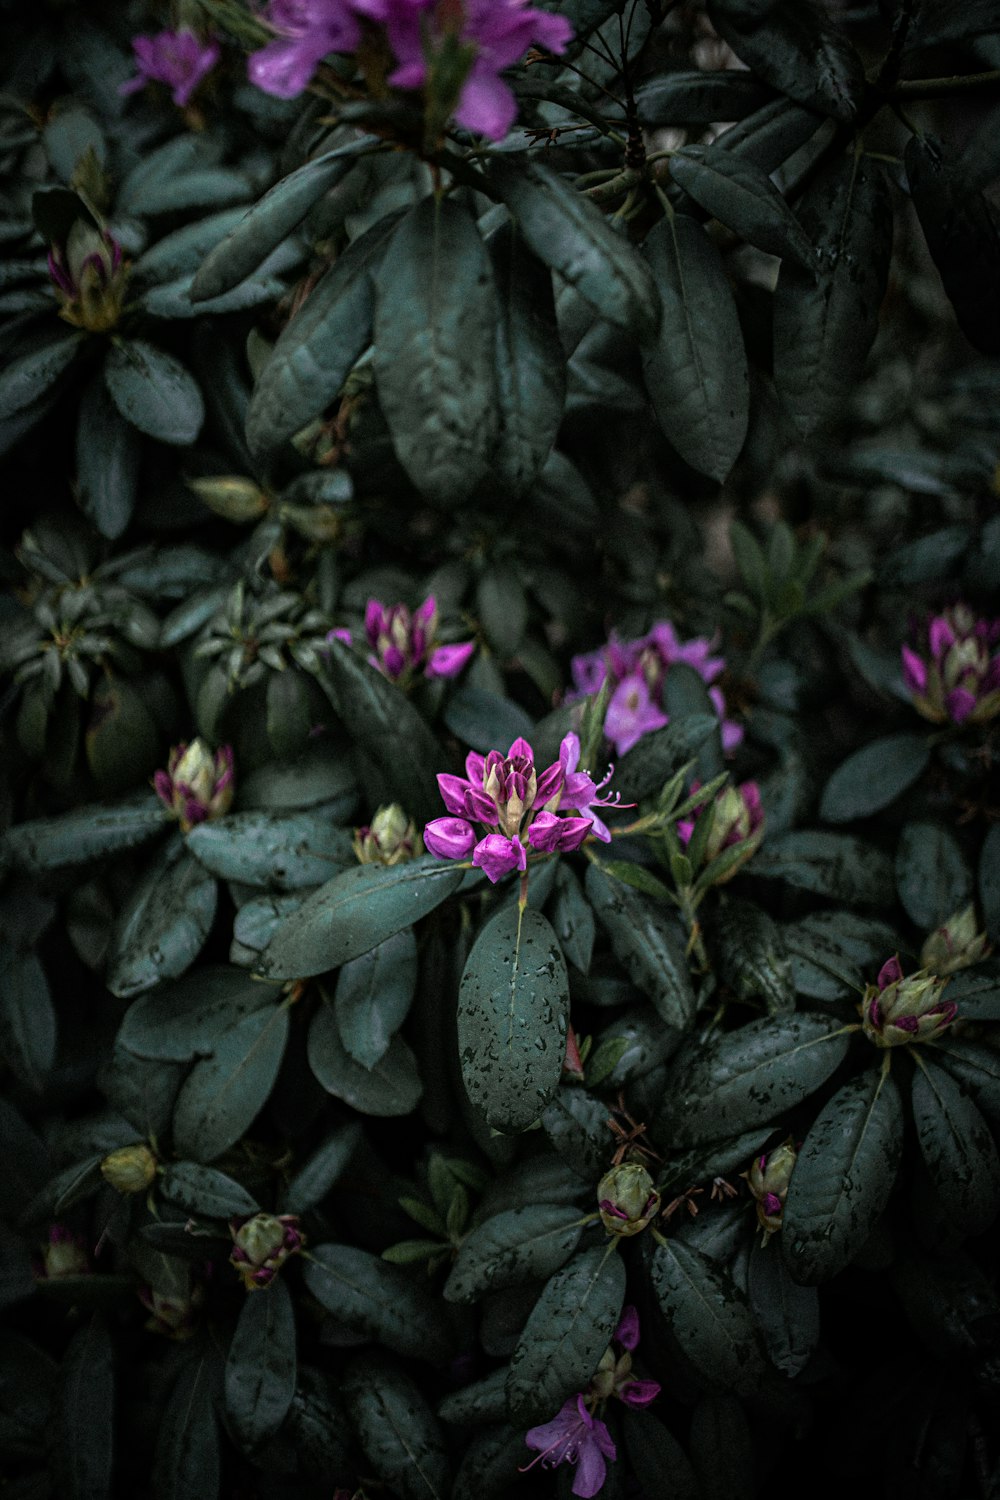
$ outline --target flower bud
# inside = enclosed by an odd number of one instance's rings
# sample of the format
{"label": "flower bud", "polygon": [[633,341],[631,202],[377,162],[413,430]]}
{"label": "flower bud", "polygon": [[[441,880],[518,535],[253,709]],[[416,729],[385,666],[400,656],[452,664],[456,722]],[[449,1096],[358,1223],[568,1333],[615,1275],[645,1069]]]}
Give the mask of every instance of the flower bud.
{"label": "flower bud", "polygon": [[266,1288],[285,1261],[303,1248],[304,1238],[298,1227],[299,1221],[296,1215],[275,1216],[261,1212],[248,1217],[234,1219],[229,1223],[234,1245],[229,1261],[239,1273],[248,1291]]}
{"label": "flower bud", "polygon": [[214,476],[188,480],[188,486],[208,508],[228,521],[240,523],[256,519],[268,509],[269,503],[267,495],[253,480],[237,476]]}
{"label": "flower bud", "polygon": [[414,822],[397,803],[378,808],[370,825],[356,830],[352,846],[358,859],[362,864],[375,863],[392,866],[407,862],[423,852],[423,844]]}
{"label": "flower bud", "polygon": [[60,306],[60,316],[71,325],[93,332],[107,332],[118,323],[124,302],[128,273],[118,242],[92,220],[81,217],[75,220],[64,244],[52,244],[48,259],[49,274]]}
{"label": "flower bud", "polygon": [[178,1342],[188,1340],[196,1330],[199,1310],[206,1296],[202,1284],[195,1284],[185,1293],[164,1294],[151,1287],[138,1288],[138,1298],[151,1314],[145,1325],[146,1329]]}
{"label": "flower bud", "polygon": [[122,1193],[132,1194],[145,1191],[154,1180],[157,1172],[157,1158],[145,1143],[138,1142],[133,1145],[117,1149],[105,1157],[100,1165],[101,1174],[109,1184]]}
{"label": "flower bud", "polygon": [[[722,884],[733,878],[737,871],[759,848],[764,836],[764,814],[758,786],[755,782],[749,781],[736,786],[726,785],[716,796],[711,827],[700,855],[703,866],[709,865],[726,851],[733,851],[713,883]],[[693,818],[677,822],[677,833],[684,849],[690,847],[698,819],[706,815],[704,807],[695,807]],[[691,789],[698,791],[698,782]]]}
{"label": "flower bud", "polygon": [[883,965],[875,984],[866,987],[861,1007],[863,1029],[869,1040],[883,1048],[925,1040],[941,1031],[953,1021],[957,1012],[956,1003],[942,1000],[942,993],[947,981],[923,968],[910,976],[903,976],[898,956]]}
{"label": "flower bud", "polygon": [[41,1279],[58,1279],[63,1277],[85,1275],[92,1271],[83,1238],[62,1224],[54,1224],[50,1227],[47,1243],[41,1247],[41,1261],[36,1263],[36,1272]]}
{"label": "flower bud", "polygon": [[167,770],[156,771],[153,782],[157,794],[178,819],[183,832],[187,833],[196,824],[223,816],[229,809],[233,796],[233,755],[231,747],[223,746],[213,754],[200,738],[191,743],[174,747],[169,756]]}
{"label": "flower bud", "polygon": [[978,931],[974,905],[970,903],[965,908],[949,917],[946,922],[927,937],[921,950],[920,961],[921,967],[940,977],[945,976],[977,963],[989,954],[991,947],[986,933]]}
{"label": "flower bud", "polygon": [[1000,654],[992,651],[1000,636],[1000,622],[977,618],[968,605],[958,603],[929,620],[920,653],[904,645],[902,649],[903,674],[915,708],[925,718],[935,723],[974,724],[987,722],[1000,715]]}
{"label": "flower bud", "polygon": [[600,1219],[609,1233],[629,1237],[640,1232],[659,1211],[660,1196],[646,1167],[633,1163],[624,1163],[610,1169],[599,1182],[597,1190]]}
{"label": "flower bud", "polygon": [[758,1223],[763,1231],[763,1244],[781,1228],[783,1209],[797,1153],[790,1139],[770,1152],[757,1157],[749,1170],[743,1174],[755,1199]]}

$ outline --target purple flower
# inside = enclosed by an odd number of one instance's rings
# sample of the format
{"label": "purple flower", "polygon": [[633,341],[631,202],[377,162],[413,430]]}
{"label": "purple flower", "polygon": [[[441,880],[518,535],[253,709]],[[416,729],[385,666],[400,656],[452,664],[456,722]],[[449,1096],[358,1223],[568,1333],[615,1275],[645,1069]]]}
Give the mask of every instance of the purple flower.
{"label": "purple flower", "polygon": [[914,706],[922,716],[935,723],[984,723],[1000,714],[1000,652],[991,655],[991,649],[1000,638],[1000,622],[977,618],[968,606],[960,603],[931,618],[926,628],[926,643],[923,656],[905,644],[901,649],[904,680],[913,697]]}
{"label": "purple flower", "polygon": [[281,98],[293,98],[305,89],[321,61],[331,52],[354,52],[361,40],[361,29],[356,12],[358,8],[347,0],[270,0],[263,18],[278,34],[275,40],[250,56],[248,63],[248,75],[252,83],[266,93]]}
{"label": "purple flower", "polygon": [[[506,756],[493,749],[485,757],[473,751],[465,758],[466,777],[441,772],[437,778],[443,801],[451,817],[433,820],[424,830],[425,846],[440,858],[465,858],[473,845],[472,863],[483,870],[493,884],[515,869],[525,871],[528,845],[537,852],[573,852],[594,829],[593,816],[568,817],[556,815],[566,786],[567,764],[575,768],[579,755],[579,741],[574,734],[563,739],[559,759],[540,773],[536,772],[531,744],[520,737],[513,742]],[[593,787],[592,781],[586,789],[577,775],[571,808],[576,808]],[[485,831],[477,843],[477,825]]]}
{"label": "purple flower", "polygon": [[233,753],[230,746],[223,746],[213,754],[200,738],[189,744],[181,744],[171,749],[166,770],[158,770],[154,775],[153,784],[158,796],[179,820],[182,831],[186,833],[196,824],[222,816],[228,811],[233,799]]}
{"label": "purple flower", "polygon": [[171,89],[173,102],[180,107],[185,107],[199,84],[218,62],[220,54],[219,44],[214,41],[202,43],[192,31],[185,29],[175,31],[168,29],[153,35],[139,35],[133,38],[132,45],[139,71],[137,75],[120,86],[119,93],[124,95],[139,91],[152,82],[163,83]]}
{"label": "purple flower", "polygon": [[[475,650],[474,642],[436,645],[438,614],[435,597],[431,594],[413,613],[402,603],[387,607],[374,598],[368,600],[365,613],[365,633],[370,650],[368,662],[391,681],[406,687],[419,670],[428,679],[455,677],[462,670]],[[327,634],[327,641],[336,639],[348,645],[352,644],[351,631],[338,627]]]}
{"label": "purple flower", "polygon": [[541,1461],[543,1467],[554,1467],[566,1461],[577,1466],[571,1489],[573,1494],[587,1500],[597,1494],[603,1485],[606,1473],[606,1459],[616,1460],[616,1448],[606,1425],[588,1410],[582,1395],[569,1398],[551,1422],[530,1429],[525,1436],[526,1445],[539,1452],[526,1469]]}
{"label": "purple flower", "polygon": [[604,648],[572,658],[571,665],[574,687],[567,695],[568,702],[597,692],[609,676],[613,687],[605,721],[605,732],[619,756],[626,753],[647,733],[667,725],[669,718],[662,708],[664,682],[671,666],[681,662],[695,670],[709,687],[709,696],[722,723],[722,744],[728,754],[743,740],[743,727],[725,717],[726,705],[721,689],[713,685],[725,666],[723,658],[712,654],[712,643],[703,637],[681,642],[670,622],[657,622],[645,636],[624,642],[612,636]]}

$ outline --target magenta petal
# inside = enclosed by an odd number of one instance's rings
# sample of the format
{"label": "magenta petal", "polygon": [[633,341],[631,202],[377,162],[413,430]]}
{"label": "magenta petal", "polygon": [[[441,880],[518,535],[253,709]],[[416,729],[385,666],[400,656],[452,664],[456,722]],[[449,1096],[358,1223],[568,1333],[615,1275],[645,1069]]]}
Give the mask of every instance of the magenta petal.
{"label": "magenta petal", "polygon": [[464,810],[466,814],[489,826],[496,826],[499,821],[497,806],[487,794],[477,787],[468,785],[465,795]]}
{"label": "magenta petal", "polygon": [[462,89],[455,112],[456,122],[471,132],[479,133],[494,141],[504,140],[517,116],[517,103],[512,90],[492,69],[486,59],[480,59],[474,66]]}
{"label": "magenta petal", "polygon": [[528,830],[528,839],[533,849],[543,852],[552,852],[558,849],[563,821],[550,811],[542,811],[536,815]]}
{"label": "magenta petal", "polygon": [[622,1402],[631,1408],[641,1408],[647,1406],[659,1395],[661,1387],[658,1382],[650,1380],[640,1380],[636,1379],[627,1383],[617,1393]]}
{"label": "magenta petal", "polygon": [[559,792],[563,784],[564,771],[562,766],[558,761],[553,763],[537,776],[535,800],[536,805],[542,805]]}
{"label": "magenta petal", "polygon": [[461,816],[467,812],[466,801],[466,794],[469,789],[469,784],[462,778],[446,773],[438,773],[437,780],[442,798],[449,813]]}
{"label": "magenta petal", "polygon": [[612,1337],[627,1350],[631,1352],[638,1346],[640,1335],[639,1322],[637,1310],[634,1305],[626,1305],[623,1309],[619,1323]]}
{"label": "magenta petal", "polygon": [[520,736],[511,744],[507,758],[522,757],[532,762],[534,761],[534,757],[532,748],[528,742]]}
{"label": "magenta petal", "polygon": [[945,616],[932,618],[928,632],[928,639],[933,658],[937,660],[944,654],[945,650],[955,642],[956,634]]}
{"label": "magenta petal", "polygon": [[947,694],[945,700],[945,706],[952,721],[957,724],[963,723],[975,709],[977,702],[976,696],[965,688],[957,687]]}
{"label": "magenta petal", "polygon": [[897,982],[903,977],[900,961],[897,955],[886,961],[881,968],[877,978],[878,987],[880,991],[885,989],[889,984]]}
{"label": "magenta petal", "polygon": [[475,842],[475,833],[471,825],[463,819],[451,817],[432,820],[425,827],[423,837],[426,848],[438,858],[449,859],[464,859],[471,853]]}
{"label": "magenta petal", "polygon": [[922,694],[926,691],[928,675],[927,665],[917,653],[904,644],[901,649],[904,682],[911,693]]}
{"label": "magenta petal", "polygon": [[489,834],[476,845],[473,855],[473,864],[482,869],[491,883],[495,883],[514,870],[526,868],[526,856],[524,848],[519,841],[509,839],[499,834]]}
{"label": "magenta petal", "polygon": [[439,646],[433,650],[424,674],[429,678],[450,678],[459,674],[475,651],[475,642]]}

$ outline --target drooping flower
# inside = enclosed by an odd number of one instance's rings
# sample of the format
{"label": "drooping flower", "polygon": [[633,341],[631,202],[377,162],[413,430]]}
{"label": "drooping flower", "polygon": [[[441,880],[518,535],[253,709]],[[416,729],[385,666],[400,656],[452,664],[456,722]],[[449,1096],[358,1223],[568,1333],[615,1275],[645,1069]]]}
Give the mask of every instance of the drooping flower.
{"label": "drooping flower", "polygon": [[641,1379],[632,1374],[632,1355],[640,1343],[640,1330],[637,1309],[632,1305],[627,1305],[623,1310],[618,1326],[613,1335],[613,1343],[619,1346],[617,1354],[611,1346],[605,1352],[591,1381],[591,1394],[603,1401],[612,1396],[633,1408],[641,1408],[650,1404],[660,1393],[661,1386],[657,1381]]}
{"label": "drooping flower", "polygon": [[397,803],[378,808],[370,825],[356,829],[352,845],[354,852],[360,863],[394,866],[412,859],[423,852],[423,845],[415,824]]}
{"label": "drooping flower", "polygon": [[528,1447],[538,1451],[538,1456],[526,1468],[540,1462],[543,1467],[554,1467],[564,1462],[576,1465],[576,1471],[571,1488],[573,1494],[585,1500],[596,1495],[603,1485],[606,1474],[606,1459],[615,1460],[618,1452],[606,1424],[588,1410],[583,1394],[569,1398],[552,1421],[530,1429],[524,1438]]}
{"label": "drooping flower", "polygon": [[119,86],[119,94],[126,95],[139,91],[152,82],[163,83],[171,89],[173,102],[181,108],[186,107],[199,84],[216,65],[220,55],[219,44],[213,40],[202,42],[190,29],[166,29],[154,35],[136,35],[131,42],[139,73]]}
{"label": "drooping flower", "polygon": [[743,1175],[755,1200],[758,1223],[763,1232],[762,1243],[766,1245],[770,1237],[781,1228],[783,1210],[797,1156],[793,1143],[790,1139],[769,1153],[760,1154]]}
{"label": "drooping flower", "polygon": [[[727,785],[717,794],[712,815],[712,824],[701,856],[707,866],[725,850],[739,848],[740,856],[727,865],[714,883],[721,884],[731,879],[737,871],[758,849],[764,837],[765,818],[758,784],[749,780],[736,786]],[[677,833],[683,847],[689,847],[698,818],[706,814],[705,807],[695,807],[692,818],[677,822]],[[698,792],[699,783],[694,781],[691,792]]]}
{"label": "drooping flower", "polygon": [[153,780],[154,788],[165,805],[173,811],[185,833],[198,823],[223,816],[229,809],[233,796],[233,754],[231,746],[222,746],[213,754],[200,738],[188,745],[182,743],[171,750],[166,770],[156,771]]}
{"label": "drooping flower", "polygon": [[904,977],[898,955],[883,963],[875,984],[867,985],[861,1004],[863,1030],[870,1041],[883,1048],[923,1041],[945,1029],[956,1018],[957,1003],[941,999],[947,980],[923,969]]}
{"label": "drooping flower", "polygon": [[250,1291],[265,1289],[270,1285],[278,1271],[288,1258],[302,1250],[305,1240],[298,1226],[298,1216],[285,1214],[277,1217],[267,1213],[259,1212],[253,1215],[230,1220],[230,1230],[234,1244],[229,1261],[239,1273],[246,1289]]}
{"label": "drooping flower", "polygon": [[[365,632],[370,651],[369,662],[391,681],[405,687],[419,671],[428,679],[455,677],[462,670],[475,650],[474,642],[447,644],[437,644],[438,611],[435,598],[431,594],[413,613],[402,603],[387,607],[374,598],[368,600],[365,613]],[[338,627],[327,635],[327,640],[336,639],[347,645],[352,645],[351,631]]]}
{"label": "drooping flower", "polygon": [[1000,638],[1000,622],[977,618],[969,606],[959,603],[931,618],[926,628],[926,643],[921,653],[906,645],[901,648],[904,680],[913,697],[913,705],[922,716],[935,723],[972,724],[984,723],[1000,715],[1000,653],[992,650]]}
{"label": "drooping flower", "polygon": [[[561,742],[560,758],[540,773],[536,772],[532,747],[522,738],[515,739],[506,756],[493,749],[485,757],[473,751],[466,758],[466,778],[444,773],[436,777],[450,817],[433,820],[424,829],[424,845],[440,859],[463,859],[471,852],[473,863],[482,869],[493,884],[515,869],[525,871],[528,847],[537,852],[573,852],[601,821],[589,810],[591,804],[610,805],[613,799],[596,799],[596,788],[590,777],[574,771],[579,759],[579,739],[570,734]],[[568,803],[569,811],[579,810],[586,815],[568,816],[561,812],[568,776],[573,778]],[[485,831],[477,842],[477,825]]]}
{"label": "drooping flower", "polygon": [[992,951],[987,932],[979,930],[974,904],[970,904],[953,914],[926,938],[920,953],[920,966],[939,976],[945,976],[978,963]]}
{"label": "drooping flower", "polygon": [[712,643],[702,637],[680,642],[671,623],[658,621],[645,636],[626,642],[612,636],[605,647],[572,658],[571,665],[574,687],[567,696],[568,701],[596,693],[608,677],[613,688],[605,720],[605,732],[619,756],[626,753],[645,735],[670,723],[663,706],[663,688],[671,666],[681,662],[694,669],[709,687],[709,695],[722,724],[722,744],[727,754],[743,740],[743,727],[725,717],[726,705],[721,689],[714,685],[726,666],[722,657],[712,655]]}
{"label": "drooping flower", "polygon": [[275,39],[249,57],[248,73],[251,83],[270,95],[286,99],[295,97],[307,87],[321,61],[331,52],[350,53],[360,44],[362,32],[356,12],[357,8],[350,0],[271,0],[262,17],[276,33]]}
{"label": "drooping flower", "polygon": [[59,316],[73,326],[92,332],[107,332],[117,324],[121,315],[129,273],[127,265],[123,261],[121,247],[113,236],[90,219],[81,217],[74,222],[64,243],[51,245],[48,255],[48,270],[60,308]]}

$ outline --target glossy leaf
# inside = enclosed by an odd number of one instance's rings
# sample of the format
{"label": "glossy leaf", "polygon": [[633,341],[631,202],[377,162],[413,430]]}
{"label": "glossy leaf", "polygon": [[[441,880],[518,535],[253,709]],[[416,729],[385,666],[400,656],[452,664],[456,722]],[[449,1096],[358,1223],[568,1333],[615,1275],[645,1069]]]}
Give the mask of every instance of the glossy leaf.
{"label": "glossy leaf", "polygon": [[284,1212],[301,1214],[314,1207],[326,1196],[345,1168],[361,1140],[361,1125],[353,1121],[334,1130],[330,1135],[297,1170],[289,1183],[284,1196]]}
{"label": "glossy leaf", "polygon": [[711,0],[708,13],[716,30],[758,77],[789,96],[849,123],[857,111],[865,81],[862,63],[850,42],[824,8],[814,0],[779,0],[765,7],[747,0]]}
{"label": "glossy leaf", "polygon": [[914,1072],[911,1097],[914,1123],[921,1152],[951,1225],[966,1234],[978,1234],[992,1222],[1000,1205],[1000,1159],[993,1136],[975,1104],[949,1074],[923,1059]]}
{"label": "glossy leaf", "polygon": [[327,1243],[311,1247],[304,1263],[304,1279],[309,1292],[341,1325],[408,1358],[440,1363],[449,1357],[452,1339],[439,1304],[424,1281],[415,1280],[409,1273],[364,1250],[348,1245]]}
{"label": "glossy leaf", "polygon": [[141,443],[133,427],[120,416],[100,378],[96,377],[89,382],[82,399],[76,437],[76,460],[81,508],[103,537],[114,540],[127,529],[136,503]]}
{"label": "glossy leaf", "polygon": [[0,843],[0,850],[15,868],[34,873],[86,862],[134,847],[155,837],[173,820],[158,798],[144,796],[112,807],[85,806],[59,816],[28,821],[7,830]]}
{"label": "glossy leaf", "polygon": [[80,332],[72,333],[61,331],[37,343],[7,361],[0,376],[0,418],[7,418],[25,410],[48,392],[78,356],[83,336]]}
{"label": "glossy leaf", "polygon": [[55,1420],[56,1462],[62,1489],[70,1500],[104,1500],[112,1494],[114,1442],[114,1354],[111,1338],[101,1319],[96,1315],[74,1334],[62,1362]]}
{"label": "glossy leaf", "polygon": [[384,1054],[369,1068],[352,1059],[344,1046],[334,1005],[327,1000],[313,1018],[308,1035],[308,1061],[315,1078],[327,1092],[365,1114],[380,1117],[391,1117],[409,1114],[420,1101],[422,1085],[414,1054],[400,1035],[394,1036]]}
{"label": "glossy leaf", "polygon": [[565,962],[551,926],[541,914],[529,908],[520,913],[514,906],[501,910],[480,933],[468,957],[461,981],[457,1017],[459,1054],[465,1086],[471,1101],[494,1129],[514,1132],[528,1128],[537,1119],[558,1089],[564,1055],[569,994]]}
{"label": "glossy leaf", "polygon": [[120,998],[130,998],[163,981],[179,977],[197,957],[213,924],[217,902],[217,888],[214,878],[207,874],[179,842],[170,842],[141,879],[118,916],[109,951],[107,971],[107,987]]}
{"label": "glossy leaf", "polygon": [[719,253],[695,219],[675,212],[661,221],[646,238],[645,253],[661,299],[662,311],[657,339],[646,344],[643,355],[645,380],[656,417],[665,435],[688,464],[720,482],[726,478],[741,450],[747,431],[749,407],[748,367],[737,312]]}
{"label": "glossy leaf", "polygon": [[471,1302],[487,1290],[495,1290],[551,1275],[569,1258],[578,1243],[582,1230],[580,1210],[574,1206],[541,1203],[505,1211],[476,1226],[463,1241],[443,1291],[446,1301]]}
{"label": "glossy leaf", "polygon": [[900,734],[875,739],[850,755],[835,771],[824,788],[820,806],[821,817],[828,822],[846,822],[870,816],[894,802],[920,778],[930,761],[930,747],[927,737],[919,734]]}
{"label": "glossy leaf", "polygon": [[731,901],[720,911],[715,928],[715,939],[718,945],[720,975],[742,999],[760,998],[768,1014],[776,1015],[794,1010],[796,990],[791,958],[786,948],[781,930],[769,915],[749,902]]}
{"label": "glossy leaf", "polygon": [[210,1055],[223,1035],[247,1015],[273,1003],[280,994],[280,986],[262,983],[239,969],[223,966],[205,966],[179,981],[158,986],[127,1009],[118,1034],[118,1044],[141,1058],[160,1061],[188,1062],[195,1057]]}
{"label": "glossy leaf", "polygon": [[872,1066],[846,1084],[828,1102],[808,1132],[796,1161],[782,1222],[782,1253],[795,1279],[809,1286],[826,1280],[845,1267],[866,1242],[888,1201],[902,1154],[903,1112],[898,1089],[892,1075]]}
{"label": "glossy leaf", "polygon": [[186,446],[198,437],[204,418],[204,403],[199,387],[191,375],[175,357],[144,340],[119,338],[113,343],[104,365],[104,378],[113,402],[123,417],[142,432],[167,444]]}
{"label": "glossy leaf", "polygon": [[852,836],[826,831],[795,830],[767,840],[754,858],[751,868],[753,875],[783,880],[791,886],[852,904],[881,904],[892,881],[891,862],[881,850]]}
{"label": "glossy leaf", "polygon": [[175,1150],[197,1162],[209,1162],[220,1156],[244,1134],[269,1097],[282,1060],[288,1032],[288,1011],[279,1006],[253,1011],[217,1040],[211,1056],[197,1060],[181,1089],[174,1112],[173,1130]]}
{"label": "glossy leaf", "polygon": [[937,927],[968,903],[973,893],[972,875],[965,861],[959,842],[951,830],[942,824],[912,821],[903,827],[896,853],[896,882],[900,900],[910,918],[918,927],[928,932]]}
{"label": "glossy leaf", "polygon": [[705,1381],[746,1395],[756,1390],[766,1368],[747,1301],[728,1275],[710,1259],[673,1238],[657,1245],[649,1260],[650,1285],[682,1351]]}
{"label": "glossy leaf", "polygon": [[607,932],[617,957],[634,983],[649,996],[658,1014],[667,1025],[683,1031],[690,1022],[695,1010],[695,999],[687,966],[682,935],[671,909],[605,873],[596,864],[590,864],[586,877],[586,892],[596,916]]}
{"label": "glossy leaf", "polygon": [[0,1053],[15,1076],[31,1090],[39,1093],[56,1060],[57,1018],[45,972],[36,954],[30,952],[18,955],[11,953],[0,960]]}
{"label": "glossy leaf", "polygon": [[791,956],[796,989],[803,995],[822,1000],[846,999],[853,994],[859,994],[864,983],[899,946],[898,934],[887,923],[846,911],[827,910],[813,913],[784,927],[784,939]]}
{"label": "glossy leaf", "polygon": [[218,1431],[212,1402],[211,1375],[207,1358],[195,1355],[181,1368],[164,1410],[156,1442],[154,1466],[154,1492],[157,1500],[215,1500],[219,1493],[221,1460]]}
{"label": "glossy leaf", "polygon": [[254,1214],[260,1206],[245,1188],[221,1171],[192,1162],[182,1162],[170,1164],[161,1174],[158,1180],[159,1192],[166,1198],[192,1213],[203,1214],[211,1218],[228,1219],[232,1216]]}
{"label": "glossy leaf", "polygon": [[717,145],[687,145],[670,159],[670,176],[701,207],[757,248],[781,258],[789,257],[805,271],[812,272],[815,263],[812,245],[783,197],[764,170]]}
{"label": "glossy leaf", "polygon": [[345,1373],[342,1386],[344,1400],[365,1456],[377,1476],[404,1500],[448,1500],[450,1493],[448,1457],[440,1427],[415,1380],[381,1355],[372,1352],[353,1361]]}
{"label": "glossy leaf", "polygon": [[246,1295],[226,1359],[224,1382],[225,1411],[234,1434],[245,1451],[252,1453],[277,1432],[286,1417],[294,1394],[296,1381],[296,1333],[292,1299],[286,1282],[279,1276],[260,1295]]}
{"label": "glossy leaf", "polygon": [[214,876],[280,891],[289,891],[317,885],[331,878],[336,871],[354,862],[350,832],[336,825],[333,817],[321,807],[298,814],[246,811],[196,825],[186,837],[187,846],[198,862]]}
{"label": "glossy leaf", "polygon": [[413,1001],[417,978],[417,953],[416,942],[411,929],[404,929],[369,952],[343,965],[337,979],[334,1002],[334,1013],[343,1046],[351,1058],[365,1068],[374,1068],[386,1054]]}

